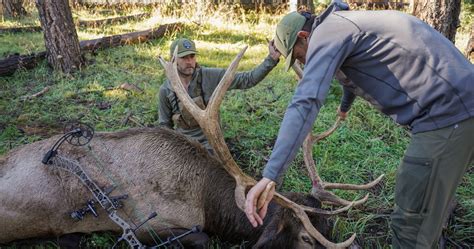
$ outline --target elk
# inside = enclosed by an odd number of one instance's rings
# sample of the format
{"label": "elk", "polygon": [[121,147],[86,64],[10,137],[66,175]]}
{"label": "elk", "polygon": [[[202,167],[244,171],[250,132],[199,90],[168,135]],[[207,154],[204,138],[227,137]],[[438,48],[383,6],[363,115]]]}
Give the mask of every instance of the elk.
{"label": "elk", "polygon": [[[154,211],[158,213],[158,217],[146,223],[155,230],[170,233],[200,225],[205,232],[219,236],[224,240],[240,243],[243,239],[253,244],[258,242],[260,234],[265,233],[265,239],[278,235],[280,241],[294,241],[305,236],[300,224],[294,221],[290,212],[273,205],[272,211],[274,219],[270,218],[263,229],[253,230],[244,215],[235,204],[234,197],[235,180],[223,169],[220,160],[208,155],[207,151],[198,144],[171,130],[158,128],[142,128],[108,133],[99,133],[90,143],[91,149],[64,144],[59,153],[79,161],[90,176],[103,186],[110,184],[109,175],[122,186],[113,192],[129,194],[129,198],[124,201],[123,213],[128,214],[135,223],[144,219],[146,215]],[[91,198],[91,194],[76,177],[65,171],[51,169],[41,163],[41,159],[59,136],[54,137],[15,149],[0,160],[0,243],[29,238],[50,237],[73,233],[90,233],[96,231],[112,231],[120,233],[120,227],[110,221],[104,210],[98,209],[98,219],[88,215],[81,221],[75,221],[69,217],[70,212],[83,207],[86,201]],[[313,198],[295,193],[290,196],[318,208],[319,203]],[[324,218],[313,217],[313,222],[321,229],[327,229]],[[146,230],[138,229],[137,235],[142,241],[151,240]],[[279,241],[261,241],[262,249],[266,243],[268,248],[280,248],[274,245]],[[99,157],[103,163],[104,169],[92,165],[97,165],[95,157]],[[277,233],[282,226],[285,234]],[[158,234],[162,238],[166,238],[169,234]],[[170,232],[168,228],[177,228]]]}
{"label": "elk", "polygon": [[[179,82],[175,62],[168,63],[161,59],[167,75],[181,101],[195,116],[216,152],[216,156],[210,156],[202,146],[171,130],[160,128],[131,129],[123,131],[98,133],[88,146],[78,147],[65,144],[59,152],[83,165],[89,176],[101,186],[115,185],[116,189],[111,193],[128,194],[129,198],[123,200],[123,208],[118,211],[134,223],[138,223],[152,212],[158,213],[158,217],[147,222],[147,227],[162,237],[198,225],[202,227],[204,232],[220,236],[224,240],[239,242],[246,239],[257,248],[318,248],[322,246],[331,248],[348,247],[355,238],[355,233],[346,241],[335,244],[326,239],[318,230],[327,231],[326,219],[317,214],[333,214],[319,208],[321,203],[311,196],[298,193],[283,195],[276,193],[264,225],[257,229],[252,228],[242,211],[246,189],[255,184],[255,180],[245,174],[234,161],[224,141],[218,120],[219,106],[236,70],[239,61],[245,52],[244,48],[232,62],[212,97],[206,109],[202,110],[195,106]],[[81,221],[73,221],[69,216],[71,211],[84,207],[84,203],[91,198],[91,194],[81,183],[79,179],[67,172],[44,165],[41,161],[45,154],[60,136],[59,135],[14,149],[0,159],[0,243],[30,238],[56,236],[73,233],[90,233],[96,231],[109,231],[120,232],[120,228],[107,217],[105,210],[99,209],[97,218],[88,215]],[[144,241],[151,240],[146,228],[134,231],[138,238]]]}

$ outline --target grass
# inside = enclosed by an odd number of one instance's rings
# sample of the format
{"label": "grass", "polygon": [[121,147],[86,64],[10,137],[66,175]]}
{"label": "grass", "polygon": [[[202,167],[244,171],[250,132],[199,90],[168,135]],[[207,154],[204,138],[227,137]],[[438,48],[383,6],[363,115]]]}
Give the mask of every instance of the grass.
{"label": "grass", "polygon": [[[282,16],[241,10],[238,6],[230,8],[220,7],[205,14],[199,13],[198,8],[162,6],[158,9],[140,8],[115,11],[79,8],[74,10],[75,18],[96,19],[152,11],[152,17],[145,20],[95,28],[79,28],[78,35],[80,40],[97,38],[102,36],[152,28],[166,22],[183,21],[187,23],[182,32],[170,34],[164,38],[136,45],[113,48],[86,55],[90,65],[80,71],[69,75],[51,71],[45,61],[33,70],[16,72],[13,76],[0,78],[0,155],[12,148],[60,133],[63,125],[68,121],[79,120],[91,124],[99,131],[109,131],[123,129],[137,124],[131,123],[123,126],[121,121],[130,111],[137,121],[146,126],[157,125],[157,92],[165,78],[163,70],[156,60],[158,53],[168,57],[169,45],[173,39],[183,36],[195,40],[199,50],[198,63],[210,67],[226,67],[241,48],[249,44],[249,48],[240,64],[239,70],[250,70],[261,62],[267,53],[266,38],[272,38],[275,24]],[[409,140],[408,132],[377,112],[366,102],[358,99],[354,104],[347,121],[331,136],[314,147],[313,152],[321,176],[325,181],[352,183],[363,183],[371,180],[382,174],[386,175],[382,185],[370,191],[371,197],[362,209],[355,209],[333,218],[333,241],[342,241],[355,231],[358,235],[357,242],[364,248],[387,248],[391,238],[388,231],[389,215],[394,204],[394,190],[395,172]],[[258,178],[271,152],[283,114],[297,84],[294,74],[283,70],[282,62],[259,85],[246,91],[229,91],[221,108],[221,116],[226,139],[237,161],[248,174]],[[474,176],[472,166],[465,176],[456,194],[459,203],[445,233],[451,240],[461,245],[474,245]],[[0,54],[42,52],[44,46],[41,33],[0,34]],[[282,190],[308,192],[311,186],[307,176],[301,154],[299,154],[290,167],[284,179]],[[334,82],[324,107],[321,111],[313,131],[320,132],[330,127],[335,119],[341,93],[340,87]],[[94,234],[86,238],[87,245],[94,247],[108,247],[114,244],[110,234]],[[37,23],[35,11],[30,7],[31,16],[21,20],[1,20],[1,26],[26,26]],[[472,22],[472,5],[465,5],[461,29],[458,37],[466,37],[467,25]],[[143,94],[121,90],[107,90],[123,83],[133,83],[144,89]],[[37,92],[47,86],[52,89],[43,96],[28,101],[20,100],[22,96]],[[361,198],[366,192],[335,191],[339,196],[349,199]],[[212,248],[226,248],[231,246],[217,239],[212,242]],[[464,49],[466,45],[460,41],[459,48]],[[55,247],[51,241],[45,248]]]}

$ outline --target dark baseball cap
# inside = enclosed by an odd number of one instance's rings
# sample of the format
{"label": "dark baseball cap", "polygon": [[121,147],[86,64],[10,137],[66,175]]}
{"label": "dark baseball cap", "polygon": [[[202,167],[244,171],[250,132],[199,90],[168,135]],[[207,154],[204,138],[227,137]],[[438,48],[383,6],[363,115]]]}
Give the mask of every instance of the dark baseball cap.
{"label": "dark baseball cap", "polygon": [[195,43],[191,40],[184,38],[180,38],[173,41],[173,42],[170,47],[170,55],[172,58],[175,49],[176,47],[178,48],[177,55],[179,58],[192,54],[197,54]]}

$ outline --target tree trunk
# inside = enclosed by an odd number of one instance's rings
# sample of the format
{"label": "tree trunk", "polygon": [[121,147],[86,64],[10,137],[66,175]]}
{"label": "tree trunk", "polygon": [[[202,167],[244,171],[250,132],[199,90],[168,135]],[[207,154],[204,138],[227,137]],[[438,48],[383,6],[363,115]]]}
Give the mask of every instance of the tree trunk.
{"label": "tree trunk", "polygon": [[454,43],[455,41],[456,30],[459,25],[459,16],[461,8],[461,0],[418,0],[414,1],[412,14],[416,16],[430,25]]}
{"label": "tree trunk", "polygon": [[60,70],[65,73],[70,73],[80,68],[84,63],[84,59],[81,53],[78,38],[73,20],[71,11],[68,0],[36,0],[36,4],[39,14],[41,24],[44,36],[48,63],[56,70]]}
{"label": "tree trunk", "polygon": [[2,14],[7,17],[17,17],[22,16],[26,14],[26,10],[23,7],[23,0],[0,0],[1,5],[2,9]]}
{"label": "tree trunk", "polygon": [[288,1],[289,5],[289,10],[290,12],[297,11],[297,9],[298,1],[296,0],[290,0]]}
{"label": "tree trunk", "polygon": [[466,57],[472,62],[474,62],[474,22],[471,27],[471,30],[468,43],[466,49]]}
{"label": "tree trunk", "polygon": [[314,14],[315,8],[313,1],[314,0],[298,0],[297,3],[298,6],[304,6],[305,10],[310,12]]}

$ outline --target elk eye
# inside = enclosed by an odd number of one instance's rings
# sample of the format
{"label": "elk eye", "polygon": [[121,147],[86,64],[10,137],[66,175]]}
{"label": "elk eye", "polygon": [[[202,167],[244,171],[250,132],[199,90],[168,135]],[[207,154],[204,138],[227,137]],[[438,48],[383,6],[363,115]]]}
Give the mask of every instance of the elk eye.
{"label": "elk eye", "polygon": [[307,236],[302,236],[302,240],[307,243],[311,245],[312,245],[312,243],[311,239]]}

